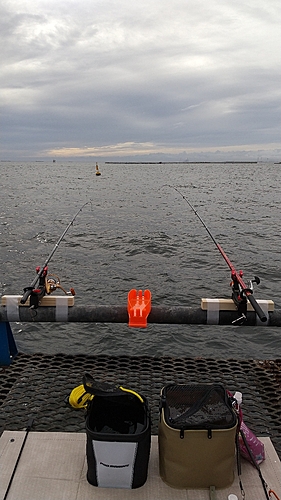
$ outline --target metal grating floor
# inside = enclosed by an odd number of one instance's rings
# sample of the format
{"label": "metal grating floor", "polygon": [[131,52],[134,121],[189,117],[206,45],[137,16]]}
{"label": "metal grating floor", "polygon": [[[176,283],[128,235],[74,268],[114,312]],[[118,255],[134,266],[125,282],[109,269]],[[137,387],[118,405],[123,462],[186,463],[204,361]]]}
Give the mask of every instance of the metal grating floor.
{"label": "metal grating floor", "polygon": [[99,380],[117,383],[142,393],[148,398],[151,410],[153,434],[157,434],[159,395],[162,386],[170,382],[181,383],[193,382],[200,383],[221,382],[231,391],[240,390],[243,394],[243,405],[244,421],[257,435],[270,437],[280,458],[281,458],[281,359],[267,361],[263,360],[224,360],[180,357],[118,356],[74,356],[59,354],[52,356],[40,354],[19,354],[10,366],[0,370],[0,405],[1,409],[0,422],[0,432],[7,430],[24,430],[30,417],[34,418],[33,431],[84,432],[84,410],[74,410],[66,401],[71,390],[82,383],[82,376],[87,371]]}

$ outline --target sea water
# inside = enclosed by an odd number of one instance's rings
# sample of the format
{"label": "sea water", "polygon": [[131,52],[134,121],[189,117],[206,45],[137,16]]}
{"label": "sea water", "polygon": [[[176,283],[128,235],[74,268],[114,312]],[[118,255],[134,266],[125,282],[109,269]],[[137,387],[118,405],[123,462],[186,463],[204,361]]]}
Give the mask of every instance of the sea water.
{"label": "sea water", "polygon": [[[230,270],[204,227],[183,197],[190,202],[237,269],[243,269],[245,282],[257,275],[262,282],[254,290],[256,299],[273,299],[276,308],[281,307],[281,263],[280,248],[281,182],[280,165],[271,163],[225,163],[125,164],[99,163],[100,176],[95,176],[95,162],[58,161],[22,163],[1,162],[2,198],[0,218],[0,253],[2,294],[19,294],[34,280],[36,266],[42,266],[71,219],[84,203],[89,202],[79,214],[57,249],[49,264],[49,272],[58,275],[65,289],[75,288],[75,305],[127,305],[127,293],[133,288],[152,291],[152,305],[200,307],[201,298],[231,298]],[[18,349],[23,352],[61,353],[78,354],[144,355],[159,356],[164,355],[225,358],[230,357],[263,359],[280,357],[280,328],[265,327],[149,324],[146,329],[132,329],[125,324],[99,323],[30,323],[11,323]],[[175,185],[183,196],[170,187]]]}

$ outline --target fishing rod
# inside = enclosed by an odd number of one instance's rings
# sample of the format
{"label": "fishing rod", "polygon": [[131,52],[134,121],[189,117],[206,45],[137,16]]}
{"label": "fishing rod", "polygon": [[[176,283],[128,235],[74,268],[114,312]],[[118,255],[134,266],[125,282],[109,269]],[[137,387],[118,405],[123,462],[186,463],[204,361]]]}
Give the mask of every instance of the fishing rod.
{"label": "fishing rod", "polygon": [[242,271],[237,272],[234,266],[230,260],[205,223],[197,211],[185,196],[181,192],[177,187],[170,185],[169,186],[179,193],[182,198],[184,199],[203,225],[209,235],[229,267],[231,271],[231,276],[233,285],[232,288],[232,298],[241,314],[241,318],[238,320],[245,320],[247,311],[247,299],[248,299],[256,313],[262,322],[267,322],[267,317],[257,302],[253,295],[252,283],[255,282],[258,284],[260,283],[260,279],[255,276],[254,280],[250,281],[250,286],[247,286],[242,278],[244,272]]}
{"label": "fishing rod", "polygon": [[[21,304],[25,304],[29,297],[30,299],[30,307],[37,308],[42,297],[47,293],[49,294],[52,291],[57,288],[61,288],[65,293],[67,293],[61,286],[58,277],[51,278],[48,283],[46,279],[48,270],[48,264],[56,251],[67,232],[71,226],[74,222],[78,215],[89,202],[85,202],[80,208],[71,220],[56,243],[51,252],[44,263],[42,267],[37,267],[36,269],[37,275],[32,282],[30,286],[24,288],[24,293],[20,301]],[[75,293],[73,289],[71,289],[71,294],[74,295]],[[38,282],[39,282],[39,287],[34,289]]]}

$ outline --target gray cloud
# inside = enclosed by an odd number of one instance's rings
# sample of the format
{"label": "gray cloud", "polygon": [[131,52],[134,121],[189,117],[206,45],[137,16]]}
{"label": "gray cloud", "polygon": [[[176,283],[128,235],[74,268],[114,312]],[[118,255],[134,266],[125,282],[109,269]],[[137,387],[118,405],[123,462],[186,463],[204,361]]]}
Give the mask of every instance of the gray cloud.
{"label": "gray cloud", "polygon": [[151,154],[165,151],[176,154],[183,150],[196,154],[208,148],[241,148],[251,145],[254,151],[264,148],[274,157],[280,138],[280,12],[279,1],[248,0],[249,2],[212,0],[208,2],[176,0],[172,3],[165,0],[144,1],[139,3],[123,0],[115,4],[107,0],[76,2],[68,0],[61,2],[38,0],[35,4],[29,0],[20,3],[10,0],[3,3],[1,21],[1,45],[4,49],[2,60],[1,83],[2,102],[3,158],[53,156],[54,152],[82,156],[86,148],[96,156],[104,156],[107,147],[122,153],[122,143],[127,155],[146,148],[148,143]]}

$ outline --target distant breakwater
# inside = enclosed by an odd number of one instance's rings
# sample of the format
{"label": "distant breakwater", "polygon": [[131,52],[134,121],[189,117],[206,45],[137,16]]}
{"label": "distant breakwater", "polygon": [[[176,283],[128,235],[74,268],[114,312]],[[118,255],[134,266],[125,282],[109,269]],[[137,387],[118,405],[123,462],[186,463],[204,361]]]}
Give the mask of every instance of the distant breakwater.
{"label": "distant breakwater", "polygon": [[114,161],[107,161],[104,163],[109,164],[158,164],[156,165],[163,164],[256,164],[259,162],[255,161],[246,161],[248,162],[242,161],[184,161],[180,162],[164,161],[153,162],[143,161],[144,162],[138,161],[130,161],[126,162]]}

